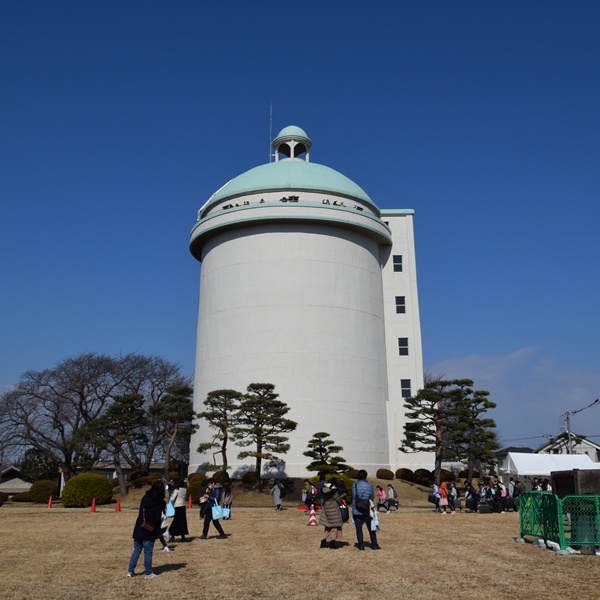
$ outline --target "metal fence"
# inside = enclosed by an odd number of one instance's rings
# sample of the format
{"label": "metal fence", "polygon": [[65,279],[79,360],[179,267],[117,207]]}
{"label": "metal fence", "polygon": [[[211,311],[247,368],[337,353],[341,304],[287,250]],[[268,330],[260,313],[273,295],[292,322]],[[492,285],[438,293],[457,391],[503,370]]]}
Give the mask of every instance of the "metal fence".
{"label": "metal fence", "polygon": [[554,494],[547,492],[530,491],[521,493],[520,502],[520,530],[521,536],[530,535],[553,541],[559,544],[562,550],[571,546],[595,546],[600,545],[600,495],[572,495],[566,496],[561,500]]}

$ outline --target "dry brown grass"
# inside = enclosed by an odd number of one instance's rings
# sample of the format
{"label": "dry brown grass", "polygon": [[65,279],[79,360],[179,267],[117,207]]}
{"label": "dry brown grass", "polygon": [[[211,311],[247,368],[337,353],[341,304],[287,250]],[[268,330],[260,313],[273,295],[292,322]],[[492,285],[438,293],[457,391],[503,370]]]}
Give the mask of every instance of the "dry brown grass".
{"label": "dry brown grass", "polygon": [[[234,502],[233,520],[223,522],[228,540],[210,539],[175,544],[175,553],[162,554],[157,543],[153,564],[161,579],[146,582],[143,577],[124,578],[132,548],[131,534],[137,511],[130,507],[117,514],[112,506],[101,506],[94,515],[87,509],[46,508],[35,505],[5,504],[0,510],[0,533],[4,542],[0,555],[1,597],[22,600],[55,600],[154,598],[201,599],[224,598],[302,598],[318,596],[329,599],[401,598],[422,599],[451,598],[470,599],[539,598],[544,600],[559,595],[583,599],[600,598],[599,558],[595,556],[561,557],[527,544],[518,544],[513,540],[518,534],[518,514],[483,515],[463,513],[441,516],[426,508],[408,507],[381,517],[380,552],[356,550],[353,525],[344,527],[345,546],[337,551],[319,549],[322,527],[307,527],[307,515],[291,507],[276,514],[267,495],[258,498],[267,508],[237,508]],[[187,513],[192,537],[201,534],[197,508]],[[142,489],[122,503],[137,505]],[[142,573],[142,557],[136,570]],[[422,502],[423,489],[415,502]]]}

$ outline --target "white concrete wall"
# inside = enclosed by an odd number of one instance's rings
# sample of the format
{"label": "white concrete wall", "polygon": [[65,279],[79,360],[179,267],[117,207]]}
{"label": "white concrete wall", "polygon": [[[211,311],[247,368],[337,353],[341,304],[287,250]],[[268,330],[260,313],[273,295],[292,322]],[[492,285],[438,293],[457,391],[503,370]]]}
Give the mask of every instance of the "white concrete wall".
{"label": "white concrete wall", "polygon": [[[415,246],[412,211],[383,211],[381,219],[389,225],[392,237],[392,246],[382,246],[382,272],[386,338],[389,399],[388,403],[389,453],[392,472],[401,467],[413,469],[423,468],[432,469],[434,462],[434,453],[403,453],[398,449],[404,439],[405,409],[400,380],[410,380],[413,396],[423,385],[423,363],[416,270]],[[405,296],[406,312],[400,314],[396,312],[396,296]],[[399,355],[398,338],[408,338],[408,355]],[[393,255],[401,255],[403,268],[401,272],[394,271]]]}
{"label": "white concrete wall", "polygon": [[[298,429],[290,434],[291,451],[284,457],[288,476],[304,476],[308,459],[302,455],[314,432],[327,431],[336,442],[344,447],[342,454],[352,466],[374,473],[377,468],[389,466],[386,345],[384,324],[380,244],[366,235],[327,223],[258,223],[218,233],[207,241],[202,250],[202,260],[195,382],[195,409],[201,412],[207,392],[215,389],[230,388],[242,391],[252,382],[272,383],[283,401],[291,407],[288,416],[298,422]],[[203,422],[192,440],[191,471],[212,460],[210,455],[199,456],[195,451],[198,443],[210,440],[212,433]],[[236,459],[237,451],[230,447],[229,456],[234,469],[244,466]]]}

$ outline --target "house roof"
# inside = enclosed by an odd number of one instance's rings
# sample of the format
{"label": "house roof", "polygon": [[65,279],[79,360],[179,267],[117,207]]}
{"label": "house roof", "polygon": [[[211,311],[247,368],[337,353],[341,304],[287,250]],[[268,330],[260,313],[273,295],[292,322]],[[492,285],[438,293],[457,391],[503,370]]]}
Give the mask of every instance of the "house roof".
{"label": "house roof", "polygon": [[509,446],[498,451],[494,453],[497,458],[504,458],[509,452],[524,453],[533,453],[533,449],[526,447],[521,447]]}
{"label": "house roof", "polygon": [[[562,433],[546,442],[534,450],[535,453],[539,453],[555,446],[566,445],[568,442],[568,434],[565,432]],[[582,442],[600,451],[600,445],[593,442],[584,436],[571,432],[573,444],[576,445]]]}

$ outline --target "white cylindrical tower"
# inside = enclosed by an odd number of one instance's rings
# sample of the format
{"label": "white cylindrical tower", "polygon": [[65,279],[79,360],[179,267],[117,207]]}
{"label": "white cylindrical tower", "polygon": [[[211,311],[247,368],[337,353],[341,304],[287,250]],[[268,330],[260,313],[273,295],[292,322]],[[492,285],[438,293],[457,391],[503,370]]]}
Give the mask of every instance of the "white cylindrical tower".
{"label": "white cylindrical tower", "polygon": [[[245,392],[249,383],[273,383],[280,398],[292,408],[287,416],[299,423],[297,429],[289,435],[291,450],[284,456],[286,476],[305,476],[308,460],[303,454],[314,432],[327,431],[335,442],[345,448],[341,454],[350,465],[370,471],[390,466],[388,435],[388,384],[382,270],[382,247],[391,245],[391,233],[377,206],[360,187],[338,172],[307,160],[312,143],[304,131],[296,127],[286,127],[273,142],[277,160],[251,170],[228,182],[206,202],[199,212],[198,221],[191,234],[190,251],[202,263],[195,374],[195,411],[201,412],[208,391],[227,388]],[[210,441],[215,433],[203,421],[191,442],[190,472],[214,461],[211,454],[201,455],[196,450],[199,443]],[[229,456],[233,476],[254,464],[236,460],[238,450],[230,447]]]}

